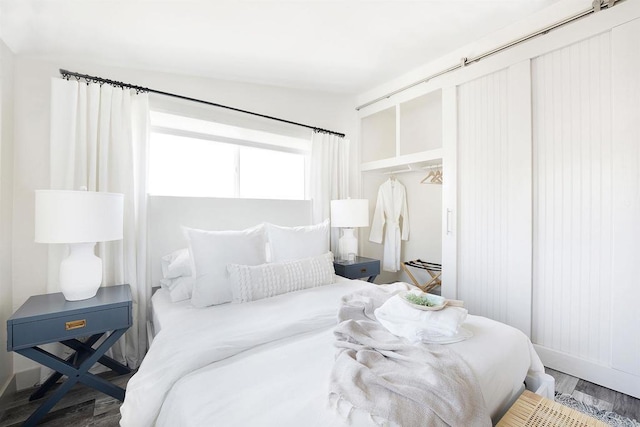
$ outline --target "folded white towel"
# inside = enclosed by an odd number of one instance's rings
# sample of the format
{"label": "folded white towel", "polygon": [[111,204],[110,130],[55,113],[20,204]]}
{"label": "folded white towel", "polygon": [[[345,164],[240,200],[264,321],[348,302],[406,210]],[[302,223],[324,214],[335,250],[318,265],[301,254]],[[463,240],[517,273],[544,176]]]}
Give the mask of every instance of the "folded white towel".
{"label": "folded white towel", "polygon": [[431,344],[448,344],[457,342],[462,341],[469,338],[473,336],[472,332],[464,327],[465,326],[460,326],[456,335],[450,336],[443,335],[437,332],[432,331],[428,330],[420,330],[417,332],[417,336],[420,341],[424,343]]}
{"label": "folded white towel", "polygon": [[414,343],[421,342],[424,337],[432,337],[439,336],[452,337],[458,335],[460,326],[466,318],[468,311],[461,307],[447,307],[438,311],[425,311],[414,308],[402,300],[404,296],[396,295],[387,300],[382,306],[375,310],[374,314],[379,322],[388,330],[395,335],[403,337]]}

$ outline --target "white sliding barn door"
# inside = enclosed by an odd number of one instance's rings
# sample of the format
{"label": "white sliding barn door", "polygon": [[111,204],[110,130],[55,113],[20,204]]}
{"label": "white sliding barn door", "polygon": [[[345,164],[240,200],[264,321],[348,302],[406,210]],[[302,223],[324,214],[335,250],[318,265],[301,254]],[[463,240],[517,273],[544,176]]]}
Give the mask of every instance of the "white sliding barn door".
{"label": "white sliding barn door", "polygon": [[612,57],[613,107],[612,111],[613,129],[613,156],[612,160],[614,189],[612,201],[613,211],[613,252],[614,256],[613,277],[611,337],[612,343],[612,368],[635,375],[636,397],[640,397],[640,315],[638,314],[640,305],[640,254],[640,20],[635,20],[627,24],[612,29]]}
{"label": "white sliding barn door", "polygon": [[530,83],[530,61],[525,61],[513,66],[459,86],[457,101],[458,114],[457,137],[457,209],[455,229],[457,297],[463,300],[471,313],[488,317],[512,325],[530,336],[531,306],[531,114]]}
{"label": "white sliding barn door", "polygon": [[532,340],[545,365],[638,397],[640,392],[640,319],[638,315],[640,248],[640,29],[638,22],[619,26],[608,32],[534,59],[532,63],[534,162],[534,231]]}
{"label": "white sliding barn door", "polygon": [[601,35],[534,59],[532,63],[534,142],[534,257],[533,292],[533,342],[564,353],[609,365],[611,357],[610,332],[612,277],[612,177],[610,33]]}

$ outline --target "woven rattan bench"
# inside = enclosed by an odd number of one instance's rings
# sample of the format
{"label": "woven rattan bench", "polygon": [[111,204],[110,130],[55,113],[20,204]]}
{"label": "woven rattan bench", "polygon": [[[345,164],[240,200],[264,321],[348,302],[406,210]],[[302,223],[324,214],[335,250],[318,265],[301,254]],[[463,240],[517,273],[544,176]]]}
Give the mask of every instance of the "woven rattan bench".
{"label": "woven rattan bench", "polygon": [[607,427],[607,424],[582,413],[526,390],[525,390],[499,422],[496,427]]}

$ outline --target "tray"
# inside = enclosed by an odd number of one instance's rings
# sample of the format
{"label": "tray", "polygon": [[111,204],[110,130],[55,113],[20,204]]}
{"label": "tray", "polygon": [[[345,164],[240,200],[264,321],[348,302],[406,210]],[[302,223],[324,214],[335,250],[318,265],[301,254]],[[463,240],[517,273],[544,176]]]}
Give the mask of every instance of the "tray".
{"label": "tray", "polygon": [[426,311],[438,311],[448,306],[455,307],[463,307],[463,301],[457,300],[452,300],[446,299],[440,296],[426,293],[418,294],[416,295],[424,298],[425,295],[428,295],[427,299],[436,305],[430,306],[426,306],[418,304],[413,303],[409,301],[404,297],[411,292],[406,291],[401,293],[400,296],[403,301],[410,306],[419,310]]}

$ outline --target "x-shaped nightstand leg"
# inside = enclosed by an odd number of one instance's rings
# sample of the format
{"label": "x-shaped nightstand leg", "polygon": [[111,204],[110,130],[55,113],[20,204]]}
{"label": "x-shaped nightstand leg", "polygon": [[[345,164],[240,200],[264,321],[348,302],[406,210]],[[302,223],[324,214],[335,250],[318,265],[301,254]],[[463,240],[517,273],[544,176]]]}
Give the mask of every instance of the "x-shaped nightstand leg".
{"label": "x-shaped nightstand leg", "polygon": [[[37,400],[44,396],[49,389],[57,383],[57,382],[63,375],[59,372],[55,372],[44,382],[43,382],[39,389],[34,392],[29,398],[30,401]],[[83,358],[81,353],[80,356],[77,348],[76,351],[68,357],[67,356],[66,362],[72,363],[76,366],[79,366],[86,357]],[[91,347],[105,334],[100,332],[100,334],[96,334],[87,339],[84,345]]]}
{"label": "x-shaped nightstand leg", "polygon": [[69,378],[25,421],[24,426],[35,426],[39,420],[47,414],[55,405],[76,383],[80,382],[122,401],[124,400],[125,392],[122,388],[118,387],[99,377],[88,372],[91,367],[102,358],[105,352],[128,330],[126,328],[113,331],[105,341],[100,345],[77,367],[71,364],[69,360],[64,360],[48,352],[37,347],[34,347],[16,350],[20,354],[54,370],[59,374],[67,376]]}

